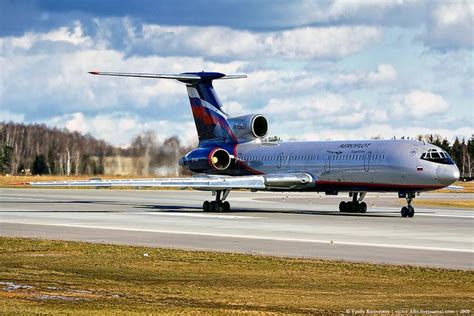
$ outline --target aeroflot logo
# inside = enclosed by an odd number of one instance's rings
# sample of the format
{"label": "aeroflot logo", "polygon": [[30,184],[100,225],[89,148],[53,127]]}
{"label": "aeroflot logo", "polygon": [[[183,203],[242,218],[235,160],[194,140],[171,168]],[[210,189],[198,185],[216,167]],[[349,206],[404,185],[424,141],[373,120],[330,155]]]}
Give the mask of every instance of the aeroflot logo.
{"label": "aeroflot logo", "polygon": [[366,148],[370,146],[372,144],[370,143],[354,143],[350,144],[350,143],[348,144],[342,144],[337,148]]}
{"label": "aeroflot logo", "polygon": [[243,123],[239,124],[234,124],[233,127],[235,129],[245,129],[247,128],[247,124],[242,124]]}

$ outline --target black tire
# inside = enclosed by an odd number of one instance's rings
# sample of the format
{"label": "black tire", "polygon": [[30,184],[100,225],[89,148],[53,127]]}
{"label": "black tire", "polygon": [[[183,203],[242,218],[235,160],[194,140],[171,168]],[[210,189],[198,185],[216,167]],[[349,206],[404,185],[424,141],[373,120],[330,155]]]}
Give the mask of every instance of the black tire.
{"label": "black tire", "polygon": [[345,201],[341,201],[339,205],[339,211],[342,212],[346,212],[346,210],[347,206]]}
{"label": "black tire", "polygon": [[210,212],[217,212],[218,210],[218,206],[216,202],[215,201],[211,201],[210,203],[210,207],[209,208]]}
{"label": "black tire", "polygon": [[230,203],[228,201],[224,201],[222,204],[222,211],[225,212],[230,212]]}
{"label": "black tire", "polygon": [[407,217],[409,213],[409,212],[408,208],[404,206],[404,207],[401,208],[401,216],[403,217]]}
{"label": "black tire", "polygon": [[351,213],[355,212],[356,206],[353,202],[346,202],[346,212],[350,212]]}
{"label": "black tire", "polygon": [[203,204],[203,212],[209,212],[210,210],[210,205],[209,201],[204,201]]}
{"label": "black tire", "polygon": [[365,202],[361,202],[358,207],[360,213],[366,213],[367,211],[367,204]]}
{"label": "black tire", "polygon": [[408,209],[408,217],[412,218],[413,216],[414,218],[415,211],[413,207],[411,206],[409,206]]}

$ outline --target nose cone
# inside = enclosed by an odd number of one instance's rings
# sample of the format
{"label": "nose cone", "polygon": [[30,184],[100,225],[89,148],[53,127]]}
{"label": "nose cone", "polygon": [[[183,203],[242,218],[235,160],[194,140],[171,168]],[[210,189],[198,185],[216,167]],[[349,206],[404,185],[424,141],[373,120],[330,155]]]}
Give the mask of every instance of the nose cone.
{"label": "nose cone", "polygon": [[437,177],[439,182],[444,185],[447,186],[451,185],[459,179],[460,174],[459,170],[456,165],[452,165],[448,166],[440,166],[437,170]]}

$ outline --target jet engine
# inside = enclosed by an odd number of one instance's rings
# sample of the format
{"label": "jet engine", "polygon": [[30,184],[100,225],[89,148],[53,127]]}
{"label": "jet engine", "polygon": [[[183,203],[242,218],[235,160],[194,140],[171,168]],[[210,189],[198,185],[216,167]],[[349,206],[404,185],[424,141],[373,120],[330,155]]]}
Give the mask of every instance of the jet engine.
{"label": "jet engine", "polygon": [[268,121],[263,115],[259,114],[251,114],[228,119],[229,124],[237,138],[238,138],[239,142],[246,142],[254,140],[258,138],[262,138],[266,136],[268,131]]}
{"label": "jet engine", "polygon": [[230,155],[228,151],[219,147],[214,148],[198,148],[188,153],[187,155],[180,159],[179,164],[187,167],[190,171],[195,172],[223,171],[229,168],[234,157]]}

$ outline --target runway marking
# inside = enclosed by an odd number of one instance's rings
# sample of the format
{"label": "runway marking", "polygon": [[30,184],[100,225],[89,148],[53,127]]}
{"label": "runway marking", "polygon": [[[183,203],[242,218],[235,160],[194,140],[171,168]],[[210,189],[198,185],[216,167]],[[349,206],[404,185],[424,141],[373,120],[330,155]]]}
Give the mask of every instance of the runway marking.
{"label": "runway marking", "polygon": [[455,218],[459,218],[474,219],[474,215],[463,215],[445,214],[431,214],[421,213],[417,212],[415,216],[419,216],[436,217],[442,217]]}
{"label": "runway marking", "polygon": [[140,213],[142,214],[151,215],[166,216],[187,217],[207,218],[226,219],[260,219],[265,217],[242,216],[238,215],[214,215],[203,213],[192,213],[178,212],[172,213],[162,212],[158,212],[156,213]]}
{"label": "runway marking", "polygon": [[241,239],[266,240],[277,241],[315,243],[319,244],[351,246],[403,249],[412,250],[440,251],[445,252],[457,252],[474,254],[474,249],[448,248],[440,247],[418,246],[390,244],[382,244],[362,242],[354,242],[331,240],[305,239],[297,238],[274,237],[230,234],[212,233],[192,232],[161,230],[118,227],[99,226],[76,224],[53,224],[6,221],[0,221],[0,223],[17,224],[22,224],[42,226],[55,226],[60,227],[83,228],[90,229],[111,230],[122,231],[159,233],[168,234],[189,235],[211,237],[238,238]]}

